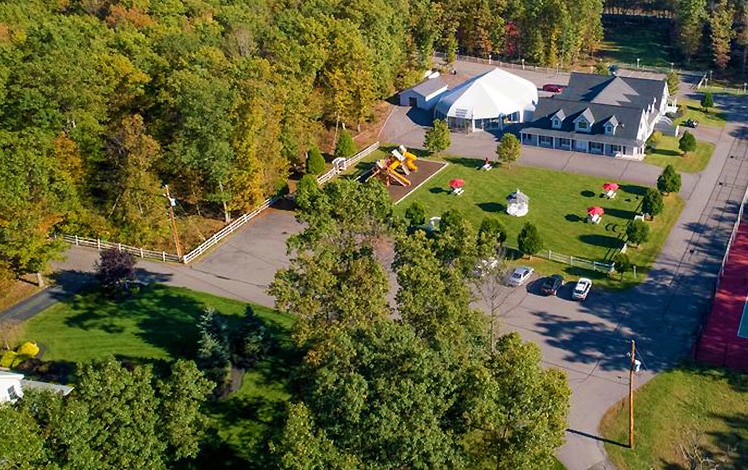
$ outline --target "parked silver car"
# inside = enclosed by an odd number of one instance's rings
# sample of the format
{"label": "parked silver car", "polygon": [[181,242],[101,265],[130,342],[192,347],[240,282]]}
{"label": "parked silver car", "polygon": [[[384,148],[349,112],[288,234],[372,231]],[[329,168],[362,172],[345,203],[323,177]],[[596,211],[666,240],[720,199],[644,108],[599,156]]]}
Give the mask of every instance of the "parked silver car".
{"label": "parked silver car", "polygon": [[531,277],[534,272],[533,268],[525,266],[521,266],[516,268],[515,268],[507,280],[507,284],[511,286],[520,286],[524,283]]}

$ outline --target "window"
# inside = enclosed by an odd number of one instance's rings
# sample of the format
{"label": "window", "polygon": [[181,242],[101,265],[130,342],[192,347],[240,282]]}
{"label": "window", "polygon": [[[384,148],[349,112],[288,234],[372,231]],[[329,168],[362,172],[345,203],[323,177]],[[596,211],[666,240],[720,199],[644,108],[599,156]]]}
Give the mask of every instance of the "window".
{"label": "window", "polygon": [[610,135],[614,134],[614,130],[615,130],[614,126],[607,124],[605,127],[605,133]]}
{"label": "window", "polygon": [[539,144],[542,146],[552,146],[553,141],[552,137],[546,136],[539,136]]}
{"label": "window", "polygon": [[603,152],[604,145],[602,143],[594,142],[590,142],[589,145],[589,152],[592,153],[602,154]]}
{"label": "window", "polygon": [[587,130],[588,128],[588,124],[585,120],[581,120],[577,122],[577,129],[580,130]]}
{"label": "window", "polygon": [[559,119],[555,117],[552,120],[552,128],[556,129],[560,129],[562,124],[560,119]]}
{"label": "window", "polygon": [[17,401],[20,398],[16,392],[15,388],[16,387],[13,386],[9,387],[7,391],[8,395],[10,401],[13,402]]}
{"label": "window", "polygon": [[621,146],[619,145],[610,144],[610,153],[615,154],[619,153],[621,150]]}
{"label": "window", "polygon": [[571,147],[571,139],[565,138],[559,138],[559,145],[561,148],[570,149]]}

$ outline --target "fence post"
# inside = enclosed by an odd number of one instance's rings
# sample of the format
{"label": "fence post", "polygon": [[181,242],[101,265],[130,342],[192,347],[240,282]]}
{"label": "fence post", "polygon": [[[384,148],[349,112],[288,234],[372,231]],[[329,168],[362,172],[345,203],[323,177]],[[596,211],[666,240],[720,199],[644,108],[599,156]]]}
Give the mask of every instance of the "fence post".
{"label": "fence post", "polygon": [[165,263],[166,259],[166,255],[165,257],[166,254],[163,250],[162,252],[162,259]]}
{"label": "fence post", "polygon": [[118,251],[120,251],[121,253],[122,249],[121,243],[118,243]]}
{"label": "fence post", "polygon": [[552,253],[550,249],[548,249],[547,252],[547,259],[550,260],[552,259]]}
{"label": "fence post", "polygon": [[570,264],[572,266],[574,266],[573,261],[573,256],[570,255],[569,257],[570,261],[569,265]]}
{"label": "fence post", "polygon": [[76,234],[75,237],[75,243],[77,247],[79,244],[78,240],[78,236]]}
{"label": "fence post", "polygon": [[99,238],[97,238],[97,250],[100,251],[101,251],[101,242]]}
{"label": "fence post", "polygon": [[144,258],[143,248],[141,246],[140,251],[140,257],[143,258]]}

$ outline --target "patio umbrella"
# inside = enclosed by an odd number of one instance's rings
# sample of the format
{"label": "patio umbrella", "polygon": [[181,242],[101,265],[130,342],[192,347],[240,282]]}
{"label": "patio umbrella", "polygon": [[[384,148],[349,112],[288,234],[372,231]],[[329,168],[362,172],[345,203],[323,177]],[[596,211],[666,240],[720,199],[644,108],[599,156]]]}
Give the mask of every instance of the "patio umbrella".
{"label": "patio umbrella", "polygon": [[465,183],[464,180],[460,179],[453,179],[449,182],[449,186],[453,189],[459,188],[464,186]]}
{"label": "patio umbrella", "polygon": [[619,189],[619,185],[616,183],[612,182],[608,182],[603,185],[603,189],[607,191],[615,191]]}
{"label": "patio umbrella", "polygon": [[593,207],[588,208],[587,213],[591,216],[597,215],[600,216],[604,214],[604,209],[601,207],[597,206],[593,206]]}

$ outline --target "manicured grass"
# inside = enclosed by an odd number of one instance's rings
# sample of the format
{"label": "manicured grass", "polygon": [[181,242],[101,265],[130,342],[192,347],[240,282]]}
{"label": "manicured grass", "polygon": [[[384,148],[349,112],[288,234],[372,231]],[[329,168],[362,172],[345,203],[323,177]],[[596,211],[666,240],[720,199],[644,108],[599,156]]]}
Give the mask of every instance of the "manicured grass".
{"label": "manicured grass", "polygon": [[[613,443],[604,444],[610,458],[617,469],[643,469],[708,468],[704,467],[692,467],[683,454],[683,449],[694,449],[694,441],[701,449],[702,455],[707,456],[717,463],[723,458],[729,459],[718,468],[748,468],[748,380],[748,376],[694,365],[662,373],[641,388],[635,395],[635,451]],[[606,439],[623,444],[628,444],[628,404],[625,400],[610,410],[601,423],[600,432]]]}
{"label": "manicured grass", "polygon": [[[528,167],[496,168],[487,172],[478,170],[481,160],[452,158],[448,160],[451,164],[398,205],[396,211],[401,214],[413,203],[418,201],[427,209],[427,217],[438,216],[449,209],[457,209],[477,228],[484,216],[498,217],[509,231],[507,246],[516,247],[516,238],[524,223],[529,222],[536,226],[547,248],[556,252],[595,261],[609,261],[622,245],[626,227],[638,211],[646,187],[619,181],[621,187],[616,198],[611,200],[600,197],[605,179],[595,177]],[[628,250],[632,261],[641,267],[650,266],[684,204],[678,196],[673,195],[668,198],[665,213],[652,222],[652,241],[635,250]],[[506,214],[506,197],[518,187],[530,197],[530,211],[527,216],[519,218]],[[606,212],[600,224],[585,223],[587,207],[600,205]],[[460,196],[450,195],[448,183],[456,177],[465,180],[465,193]]]}
{"label": "manicured grass", "polygon": [[672,49],[667,29],[653,26],[649,27],[642,27],[642,25],[606,25],[604,32],[604,40],[596,54],[605,62],[626,64],[635,66],[639,57],[639,66],[669,67],[672,61],[670,55]]}
{"label": "manicured grass", "polygon": [[663,136],[657,145],[655,150],[649,150],[644,160],[647,163],[663,167],[669,164],[673,165],[676,171],[680,172],[693,173],[702,171],[706,168],[715,148],[714,144],[707,142],[697,142],[697,146],[696,151],[683,155],[679,148],[679,142],[677,138],[673,136]]}
{"label": "manicured grass", "polygon": [[704,112],[699,101],[692,100],[684,98],[679,98],[678,103],[683,111],[683,115],[673,121],[677,125],[683,125],[688,119],[698,121],[699,125],[704,125],[718,127],[725,127],[727,119],[727,114],[715,107],[709,109],[708,113]]}
{"label": "manicured grass", "polygon": [[[177,358],[194,359],[197,339],[196,319],[207,306],[225,315],[230,327],[242,317],[249,306],[245,303],[179,288],[152,285],[125,299],[114,300],[97,291],[82,293],[67,301],[53,306],[28,321],[24,326],[24,337],[38,342],[46,348],[43,360],[75,362],[100,358],[110,355],[135,362],[171,361]],[[289,398],[288,383],[292,370],[299,361],[290,341],[290,331],[294,317],[260,306],[252,305],[253,310],[269,329],[274,345],[270,354],[244,375],[241,389],[229,398],[209,405],[217,434],[200,459],[209,468],[218,458],[223,463],[231,463],[240,468],[267,468],[267,439],[280,429],[284,409]]]}

